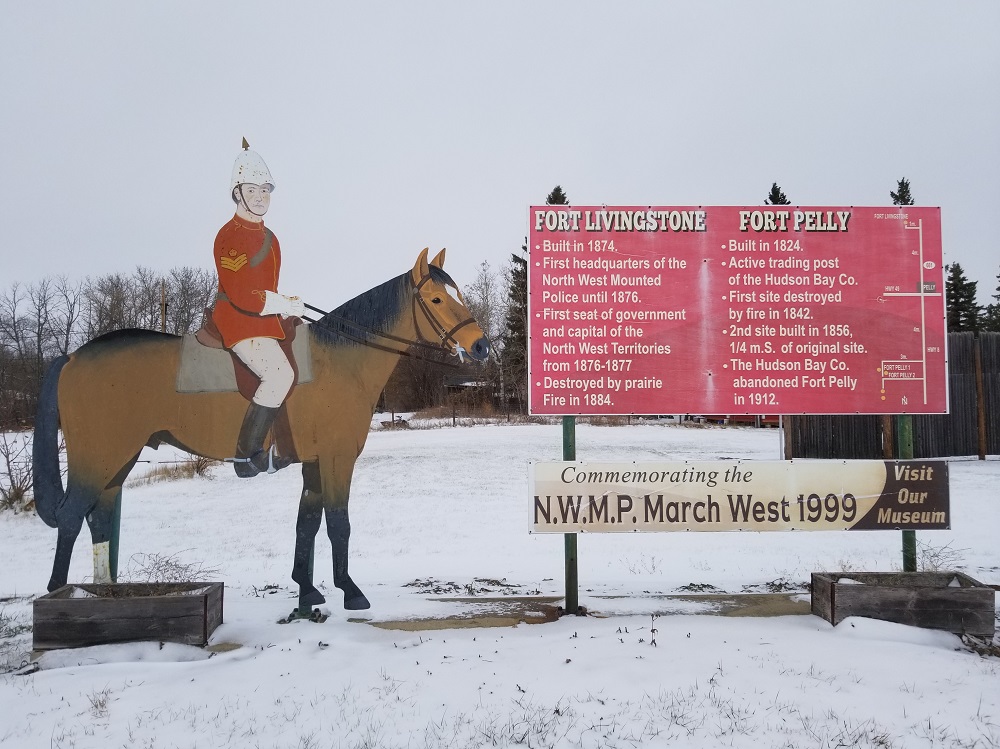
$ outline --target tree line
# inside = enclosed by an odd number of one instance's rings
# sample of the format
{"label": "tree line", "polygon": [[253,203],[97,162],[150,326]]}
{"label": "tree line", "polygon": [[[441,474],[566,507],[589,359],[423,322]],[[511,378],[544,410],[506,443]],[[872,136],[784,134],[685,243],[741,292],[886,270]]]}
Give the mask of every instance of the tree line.
{"label": "tree line", "polygon": [[[145,328],[175,334],[192,333],[200,326],[205,308],[212,305],[218,285],[214,271],[181,266],[164,274],[139,266],[130,274],[110,274],[74,283],[63,275],[26,285],[16,283],[0,293],[0,429],[29,428],[33,423],[42,374],[48,362],[103,334],[126,328]],[[404,357],[386,387],[381,404],[385,411],[411,411],[451,405],[504,413],[525,413],[527,409],[527,345],[528,267],[526,238],[519,251],[512,252],[506,266],[498,269],[483,261],[473,281],[462,289],[468,307],[493,345],[493,354],[485,364],[458,368],[421,358]],[[949,331],[1000,331],[1000,272],[992,304],[977,304],[977,282],[969,280],[958,262],[946,266],[946,305]],[[904,177],[889,194],[894,205],[914,205],[909,182]],[[775,181],[764,201],[764,205],[788,205],[792,202]],[[547,194],[546,205],[569,205],[569,198],[560,185]]]}
{"label": "tree line", "polygon": [[214,300],[218,285],[214,272],[200,268],[178,267],[163,275],[140,265],[130,274],[114,273],[74,282],[65,276],[47,277],[33,284],[15,283],[0,292],[0,430],[28,428],[33,424],[42,375],[48,362],[57,357],[71,352],[87,341],[113,331],[131,328],[143,328],[179,334],[195,331],[201,324],[205,308]]}

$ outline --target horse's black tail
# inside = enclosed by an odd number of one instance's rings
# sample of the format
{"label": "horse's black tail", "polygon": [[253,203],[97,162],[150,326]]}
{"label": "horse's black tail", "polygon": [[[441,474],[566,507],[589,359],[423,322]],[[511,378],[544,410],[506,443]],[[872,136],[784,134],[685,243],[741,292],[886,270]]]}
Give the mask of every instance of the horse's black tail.
{"label": "horse's black tail", "polygon": [[33,486],[36,510],[39,516],[49,527],[58,527],[57,516],[57,507],[64,501],[65,493],[62,483],[58,442],[59,418],[58,395],[58,385],[62,369],[69,360],[68,356],[63,355],[52,362],[44,375],[36,414],[33,444]]}

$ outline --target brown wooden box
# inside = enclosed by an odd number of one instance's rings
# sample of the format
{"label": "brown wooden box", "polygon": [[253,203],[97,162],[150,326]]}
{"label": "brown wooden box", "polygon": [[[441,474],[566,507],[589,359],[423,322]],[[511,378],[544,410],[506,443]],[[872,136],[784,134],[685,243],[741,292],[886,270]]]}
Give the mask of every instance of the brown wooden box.
{"label": "brown wooden box", "polygon": [[213,631],[222,623],[224,584],[220,582],[179,583],[68,584],[33,601],[33,649],[45,650],[147,640],[196,645],[205,645]]}
{"label": "brown wooden box", "polygon": [[[900,572],[888,573],[866,572],[812,572],[811,612],[835,625],[849,616],[866,617],[921,627],[992,638],[995,631],[994,590],[959,572]],[[856,582],[838,582],[851,579]]]}

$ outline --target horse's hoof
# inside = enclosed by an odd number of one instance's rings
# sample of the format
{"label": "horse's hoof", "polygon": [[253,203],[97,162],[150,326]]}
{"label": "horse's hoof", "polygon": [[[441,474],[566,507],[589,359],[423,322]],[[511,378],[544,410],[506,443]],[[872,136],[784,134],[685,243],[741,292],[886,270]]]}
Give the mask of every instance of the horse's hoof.
{"label": "horse's hoof", "polygon": [[325,603],[326,601],[325,597],[316,588],[312,588],[307,591],[300,592],[299,599],[300,607],[308,607],[317,606]]}
{"label": "horse's hoof", "polygon": [[370,603],[366,597],[362,594],[360,594],[350,599],[345,599],[344,608],[347,610],[365,610],[371,607]]}

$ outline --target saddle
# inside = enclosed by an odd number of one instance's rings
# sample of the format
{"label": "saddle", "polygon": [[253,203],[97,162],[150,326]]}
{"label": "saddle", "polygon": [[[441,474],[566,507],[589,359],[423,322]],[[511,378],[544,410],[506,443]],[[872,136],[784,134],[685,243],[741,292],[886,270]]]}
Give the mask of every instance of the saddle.
{"label": "saddle", "polygon": [[[177,385],[177,392],[211,392],[238,391],[249,403],[261,381],[235,353],[225,348],[220,334],[212,319],[211,310],[206,308],[202,326],[195,334],[184,336]],[[294,371],[293,390],[295,385],[312,380],[308,333],[305,329],[300,337],[297,330],[302,321],[297,318],[280,319],[285,338],[278,343]],[[282,456],[297,459],[285,403],[283,403],[275,419],[271,434],[276,451]]]}
{"label": "saddle", "polygon": [[[225,348],[220,334],[212,318],[211,309],[206,309],[202,326],[194,335],[198,343],[209,348],[226,350],[230,354],[233,364],[237,388],[243,397],[250,401],[261,381],[234,352]],[[297,328],[301,323],[300,318],[279,318],[285,338],[277,342],[292,367],[294,374],[293,386],[300,381],[299,368],[293,348],[293,343],[296,337]]]}

